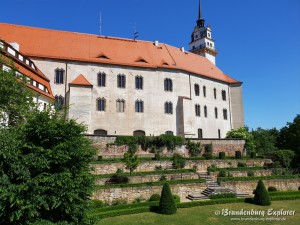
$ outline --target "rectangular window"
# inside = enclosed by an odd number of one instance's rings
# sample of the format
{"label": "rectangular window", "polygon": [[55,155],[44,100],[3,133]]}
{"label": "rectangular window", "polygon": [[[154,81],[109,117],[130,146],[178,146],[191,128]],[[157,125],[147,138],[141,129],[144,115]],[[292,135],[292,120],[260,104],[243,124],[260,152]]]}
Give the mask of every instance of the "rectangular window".
{"label": "rectangular window", "polygon": [[221,132],[219,128],[218,131],[218,138],[221,139]]}
{"label": "rectangular window", "polygon": [[57,84],[63,84],[64,82],[64,70],[62,69],[58,69],[58,67],[55,71],[55,76],[54,83]]}
{"label": "rectangular window", "polygon": [[173,89],[172,80],[168,78],[167,77],[164,81],[164,90],[166,91],[170,91],[171,93]]}
{"label": "rectangular window", "polygon": [[217,120],[218,116],[218,110],[216,106],[215,108],[215,117]]}
{"label": "rectangular window", "polygon": [[105,87],[106,85],[106,74],[104,73],[98,73],[98,86],[101,87]]}
{"label": "rectangular window", "polygon": [[105,98],[99,98],[101,99],[97,99],[97,111],[105,111],[105,108],[106,102]]}
{"label": "rectangular window", "polygon": [[135,79],[135,83],[136,89],[142,90],[143,88],[143,77],[141,76],[136,76]]}
{"label": "rectangular window", "polygon": [[172,102],[166,102],[165,105],[165,114],[173,114],[173,107]]}
{"label": "rectangular window", "polygon": [[206,97],[206,86],[203,86],[203,96]]}
{"label": "rectangular window", "polygon": [[126,79],[125,75],[118,75],[118,79],[117,84],[119,88],[125,88],[126,84]]}
{"label": "rectangular window", "polygon": [[198,129],[198,138],[201,139],[203,138],[203,133],[202,129]]}
{"label": "rectangular window", "polygon": [[218,98],[217,97],[216,88],[214,88],[214,99]]}
{"label": "rectangular window", "polygon": [[223,116],[224,120],[227,120],[228,116],[227,113],[227,109],[223,109]]}
{"label": "rectangular window", "polygon": [[143,101],[139,100],[140,101],[136,101],[135,104],[135,111],[139,113],[143,113],[144,109],[143,108]]}
{"label": "rectangular window", "polygon": [[195,115],[199,117],[200,117],[200,105],[196,104],[195,107]]}
{"label": "rectangular window", "polygon": [[125,111],[125,101],[123,100],[117,100],[116,109],[117,107],[117,112],[121,112],[121,113]]}

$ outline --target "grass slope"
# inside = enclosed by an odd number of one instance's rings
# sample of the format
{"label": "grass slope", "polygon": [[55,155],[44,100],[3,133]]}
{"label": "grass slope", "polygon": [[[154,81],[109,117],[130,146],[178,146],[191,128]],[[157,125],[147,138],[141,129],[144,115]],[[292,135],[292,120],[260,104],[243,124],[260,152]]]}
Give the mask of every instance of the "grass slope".
{"label": "grass slope", "polygon": [[[95,224],[97,225],[104,225],[108,224],[119,225],[148,225],[152,224],[159,225],[198,225],[202,224],[209,225],[227,225],[231,224],[256,225],[260,224],[267,225],[294,225],[299,224],[300,218],[300,200],[292,200],[288,201],[276,201],[272,202],[271,206],[259,206],[251,204],[243,203],[216,205],[204,206],[182,209],[178,209],[177,213],[173,215],[164,215],[153,213],[145,213],[115,217],[102,219]],[[284,221],[232,221],[231,218],[236,218],[240,216],[216,216],[214,211],[218,210],[221,211],[222,209],[237,210],[242,210],[240,209],[249,210],[262,210],[266,212],[268,209],[279,210],[296,210],[295,216],[279,216],[279,218],[285,217],[287,219]],[[244,217],[261,218],[258,216],[242,216]],[[265,215],[265,218],[276,217],[274,216],[269,216]]]}

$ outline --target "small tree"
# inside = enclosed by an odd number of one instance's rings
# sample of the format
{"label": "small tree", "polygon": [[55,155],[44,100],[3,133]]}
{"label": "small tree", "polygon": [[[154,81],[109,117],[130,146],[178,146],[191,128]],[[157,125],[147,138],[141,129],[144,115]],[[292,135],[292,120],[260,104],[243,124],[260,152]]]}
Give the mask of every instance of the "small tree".
{"label": "small tree", "polygon": [[278,150],[274,152],[274,154],[282,166],[288,168],[290,167],[291,163],[293,160],[295,156],[295,152],[291,150]]}
{"label": "small tree", "polygon": [[255,204],[265,206],[271,205],[271,202],[269,194],[262,180],[259,180],[259,181],[256,188],[253,193],[255,194],[254,199],[253,199]]}
{"label": "small tree", "polygon": [[225,152],[219,152],[219,159],[225,159]]}
{"label": "small tree", "polygon": [[208,159],[212,159],[212,155],[213,151],[212,144],[208,144],[206,145],[205,146],[205,151],[204,155],[205,159],[210,160]]}
{"label": "small tree", "polygon": [[125,153],[124,154],[124,161],[126,165],[126,170],[127,168],[130,172],[130,177],[132,173],[135,169],[136,169],[139,164],[138,156],[136,154],[137,147],[136,144],[130,144],[127,152]]}
{"label": "small tree", "polygon": [[172,159],[173,162],[172,165],[174,169],[184,168],[185,166],[186,161],[183,156],[178,153],[174,153]]}
{"label": "small tree", "polygon": [[172,214],[176,213],[177,209],[177,206],[171,191],[168,183],[165,183],[163,186],[161,194],[161,196],[159,204],[159,212],[163,214]]}
{"label": "small tree", "polygon": [[200,143],[192,142],[189,140],[188,139],[186,146],[186,148],[189,152],[190,156],[195,157],[193,156],[198,156],[200,154],[201,150],[201,145]]}

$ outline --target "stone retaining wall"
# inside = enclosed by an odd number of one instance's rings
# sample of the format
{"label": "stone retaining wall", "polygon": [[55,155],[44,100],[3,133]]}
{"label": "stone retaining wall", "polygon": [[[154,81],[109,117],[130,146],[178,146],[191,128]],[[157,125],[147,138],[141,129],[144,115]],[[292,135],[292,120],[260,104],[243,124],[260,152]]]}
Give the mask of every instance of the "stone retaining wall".
{"label": "stone retaining wall", "polygon": [[[235,191],[241,193],[253,194],[253,190],[257,187],[258,180],[254,181],[224,181],[220,182],[221,187],[225,187]],[[300,178],[296,178],[298,179],[281,179],[267,180],[263,180],[264,183],[266,187],[267,188],[271,186],[276,187],[278,191],[297,190],[300,185]]]}
{"label": "stone retaining wall", "polygon": [[[212,144],[213,150],[213,155],[218,156],[219,152],[225,152],[225,156],[235,156],[235,151],[241,151],[244,156],[246,152],[244,148],[245,144],[245,140],[237,139],[191,139],[192,142],[200,142],[202,146],[202,154],[204,151],[203,146],[208,144]],[[87,135],[87,137],[93,141],[95,146],[98,148],[98,155],[102,155],[104,159],[105,158],[118,157],[122,157],[127,150],[127,146],[123,146],[109,145],[116,140],[116,136],[103,136]],[[163,150],[162,155],[165,156],[169,156],[173,154],[173,152],[177,152],[183,154],[181,155],[189,156],[188,150],[186,148],[184,144],[183,146],[174,148],[174,151],[169,151],[166,149]],[[138,147],[138,154],[144,155],[146,158],[148,153],[152,155],[149,150],[145,151]]]}
{"label": "stone retaining wall", "polygon": [[[266,162],[267,163],[271,163],[272,161],[268,159],[249,159],[245,160],[186,160],[186,164],[185,169],[193,169],[195,168],[197,172],[201,172],[206,171],[208,167],[213,166],[220,168],[237,167],[238,162],[246,163],[247,166],[258,167],[264,166]],[[94,164],[92,166],[94,169],[94,174],[111,174],[116,173],[117,169],[123,169],[124,172],[130,172],[125,167],[125,163],[121,162],[116,163],[112,163]],[[161,166],[163,170],[166,169],[172,169],[172,161],[168,160],[169,161],[163,160],[165,161],[142,161],[134,172],[154,171],[156,167]]]}
{"label": "stone retaining wall", "polygon": [[[163,175],[168,179],[166,180],[181,180],[198,179],[199,177],[197,173],[189,172],[191,173],[186,173],[168,174],[158,174],[139,176],[128,176],[129,180],[129,183],[139,183],[152,182],[158,182]],[[101,178],[97,180],[97,185],[104,185],[106,181],[109,181],[109,178]]]}
{"label": "stone retaining wall", "polygon": [[[127,203],[132,203],[135,199],[140,198],[147,200],[151,197],[152,194],[161,194],[162,186],[145,186],[141,187],[118,188],[100,189],[96,191],[93,195],[93,199],[97,199],[108,202],[110,204],[116,200],[125,200],[129,202]],[[170,185],[171,190],[173,195],[179,195],[183,201],[189,194],[200,194],[206,187],[206,183],[198,183],[196,184],[182,184]]]}
{"label": "stone retaining wall", "polygon": [[[253,172],[255,177],[264,176],[270,176],[272,175],[272,171],[270,170],[250,170],[246,171],[225,171],[228,172],[230,176],[235,177],[246,177],[248,176],[248,172]],[[217,172],[209,172],[209,174],[213,179],[217,179],[219,172],[219,171]]]}

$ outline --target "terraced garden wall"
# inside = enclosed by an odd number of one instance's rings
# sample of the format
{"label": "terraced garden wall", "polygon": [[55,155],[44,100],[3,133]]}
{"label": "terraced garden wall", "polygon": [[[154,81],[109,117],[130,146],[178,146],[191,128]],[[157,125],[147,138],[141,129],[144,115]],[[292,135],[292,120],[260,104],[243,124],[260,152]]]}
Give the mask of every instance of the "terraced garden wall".
{"label": "terraced garden wall", "polygon": [[[133,202],[135,199],[140,198],[148,200],[152,194],[161,194],[162,185],[158,186],[150,186],[136,187],[116,188],[112,188],[100,189],[94,192],[93,199],[99,199],[108,202],[110,205],[113,201],[120,200],[125,200],[129,203]],[[190,194],[201,193],[206,187],[206,183],[193,183],[189,184],[182,184],[170,185],[171,190],[173,195],[179,195],[181,199],[183,199]]]}
{"label": "terraced garden wall", "polygon": [[[239,161],[240,162],[246,163],[246,166],[252,166],[261,167],[265,165],[265,163],[271,163],[272,161],[268,159],[248,159],[246,160],[186,160],[186,164],[185,169],[196,169],[197,172],[207,171],[207,168],[213,166],[220,168],[237,167]],[[123,169],[124,172],[129,172],[125,167],[125,163],[121,162],[116,162],[114,163],[101,163],[92,165],[95,174],[111,174],[116,173],[117,169]],[[156,167],[160,166],[164,170],[172,169],[172,161],[168,160],[156,161],[142,161],[141,162],[135,171],[136,172],[151,171],[155,171]]]}
{"label": "terraced garden wall", "polygon": [[[256,188],[258,181],[259,180],[253,180],[251,181],[221,181],[220,184],[223,188],[224,187],[228,188],[237,192],[244,193],[252,194],[254,189]],[[276,187],[278,191],[297,190],[300,185],[300,178],[296,178],[298,179],[281,179],[263,180],[266,187],[267,188],[271,186]]]}
{"label": "terraced garden wall", "polygon": [[[244,149],[245,144],[245,140],[239,139],[190,139],[194,142],[200,142],[203,146],[208,144],[212,144],[213,150],[213,155],[218,156],[219,152],[225,152],[226,156],[235,156],[235,151],[241,151],[244,156],[246,153]],[[103,136],[87,135],[87,137],[93,140],[94,144],[99,150],[98,155],[100,155],[104,158],[115,158],[122,157],[127,150],[127,146],[106,145],[112,143],[116,140],[116,136]],[[165,156],[171,156],[175,152],[178,152],[188,157],[188,151],[185,147],[185,145],[176,148],[172,153],[166,149],[164,149],[162,155]],[[138,150],[138,155],[145,157],[152,157],[155,155],[149,151],[150,150],[145,151],[140,148]]]}

